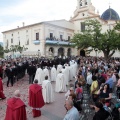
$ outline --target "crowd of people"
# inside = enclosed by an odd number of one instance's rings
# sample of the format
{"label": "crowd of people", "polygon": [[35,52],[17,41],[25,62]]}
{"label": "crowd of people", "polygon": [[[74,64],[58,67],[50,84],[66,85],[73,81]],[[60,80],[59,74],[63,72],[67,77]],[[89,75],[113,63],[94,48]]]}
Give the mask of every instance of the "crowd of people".
{"label": "crowd of people", "polygon": [[[95,110],[95,114],[93,116],[92,120],[106,120],[110,115],[108,110],[111,106],[112,102],[112,93],[116,94],[118,99],[120,99],[120,81],[119,77],[120,73],[120,58],[112,58],[107,61],[103,57],[98,58],[94,57],[77,57],[72,58],[61,58],[55,57],[54,59],[40,58],[41,59],[35,58],[20,58],[4,60],[1,61],[0,72],[0,99],[5,99],[6,98],[3,92],[2,80],[5,76],[8,77],[7,84],[8,88],[10,82],[13,87],[15,82],[22,78],[27,74],[29,75],[29,85],[30,83],[29,92],[29,106],[32,107],[33,117],[37,117],[41,116],[40,108],[44,106],[47,103],[51,103],[55,101],[54,96],[54,89],[56,93],[65,92],[65,102],[66,114],[63,120],[79,120],[82,115],[83,108],[82,107],[84,96],[84,88],[86,88],[88,92],[93,104],[89,104],[90,108]],[[10,116],[12,116],[11,120],[16,119],[14,120],[26,120],[27,117],[26,112],[26,106],[20,98],[20,90],[15,90],[14,97],[7,100],[7,107],[5,120],[10,120]],[[114,107],[114,112],[113,110],[112,116],[114,120],[119,120],[120,103],[116,103]],[[53,81],[55,84],[55,89],[52,85]],[[119,114],[113,114],[117,112]],[[19,114],[19,119],[17,117]],[[70,84],[71,82],[72,80],[72,84]]]}
{"label": "crowd of people", "polygon": [[[80,114],[82,111],[82,102],[84,98],[85,94],[84,93],[84,89],[82,88],[87,88],[88,97],[89,101],[91,98],[92,102],[92,105],[91,103],[89,104],[90,108],[95,110],[95,114],[92,119],[95,120],[104,120],[108,119],[113,120],[119,120],[120,118],[119,119],[120,106],[119,101],[114,101],[115,106],[112,106],[112,95],[115,94],[116,96],[116,100],[119,100],[120,98],[120,77],[119,79],[120,73],[120,60],[118,59],[111,59],[108,61],[106,61],[102,58],[98,58],[87,57],[80,59],[80,63],[79,65],[77,74],[75,78],[76,78],[76,80],[74,84],[66,94],[66,97],[69,101],[69,99],[73,101],[73,106],[76,107]],[[70,109],[65,120],[68,120],[68,115],[69,113],[69,119],[71,119],[72,110],[70,114]],[[79,117],[78,119],[76,118],[75,120],[79,120]]]}

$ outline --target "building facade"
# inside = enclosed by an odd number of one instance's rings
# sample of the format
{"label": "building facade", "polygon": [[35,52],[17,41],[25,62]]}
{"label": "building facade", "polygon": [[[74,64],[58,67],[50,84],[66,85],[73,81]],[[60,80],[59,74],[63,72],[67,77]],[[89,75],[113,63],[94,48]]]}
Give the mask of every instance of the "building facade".
{"label": "building facade", "polygon": [[[86,19],[96,19],[101,23],[102,27],[102,32],[104,32],[109,29],[112,29],[116,22],[116,20],[119,20],[119,15],[114,10],[109,7],[100,17],[99,12],[94,12],[96,11],[90,0],[77,0],[77,6],[75,11],[74,12],[74,16],[70,18],[70,20],[69,21],[63,20],[58,20],[42,22],[26,26],[25,26],[23,22],[23,26],[15,29],[4,31],[3,33],[4,49],[10,49],[10,46],[13,45],[18,45],[23,46],[28,48],[27,50],[22,52],[22,55],[25,56],[48,56],[46,57],[53,56],[60,56],[83,55],[81,56],[87,55],[84,50],[78,50],[75,48],[73,48],[71,42],[70,44],[70,39],[73,37],[74,33],[78,33],[82,32],[85,28],[84,23]],[[113,57],[118,57],[118,54],[120,57],[120,52],[118,51],[117,50]],[[88,55],[93,56],[95,56],[97,52],[93,51]],[[14,57],[20,55],[20,53],[16,52]],[[12,54],[13,53],[6,53],[5,56],[8,56]],[[103,53],[99,53],[98,56],[103,56]]]}

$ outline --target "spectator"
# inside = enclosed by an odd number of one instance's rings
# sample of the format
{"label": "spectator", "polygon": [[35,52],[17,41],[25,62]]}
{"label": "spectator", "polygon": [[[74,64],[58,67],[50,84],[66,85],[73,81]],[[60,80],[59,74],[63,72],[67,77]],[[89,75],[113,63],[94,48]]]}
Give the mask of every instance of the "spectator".
{"label": "spectator", "polygon": [[67,101],[69,99],[69,95],[72,94],[74,94],[74,89],[75,88],[71,87],[70,88],[65,95]]}
{"label": "spectator", "polygon": [[89,70],[88,72],[87,75],[87,88],[89,91],[92,83],[92,74]]}
{"label": "spectator", "polygon": [[93,80],[91,87],[91,92],[93,101],[96,102],[98,98],[98,93],[97,95],[98,88],[98,84],[97,77],[96,76],[92,76],[92,80]]}
{"label": "spectator", "polygon": [[91,107],[95,109],[95,115],[93,116],[93,120],[105,120],[109,117],[109,113],[104,109],[102,103],[100,102],[96,102],[95,105],[91,105]]}
{"label": "spectator", "polygon": [[112,75],[109,73],[107,77],[107,81],[105,83],[109,84],[110,90],[112,93],[113,83]]}
{"label": "spectator", "polygon": [[72,100],[66,100],[65,105],[66,110],[67,108],[67,112],[63,120],[79,120],[80,118],[78,110],[72,105],[74,105]]}
{"label": "spectator", "polygon": [[82,91],[81,84],[79,83],[77,83],[76,86],[77,87],[75,91],[77,100],[81,100],[83,96],[82,93],[83,95],[83,89]]}
{"label": "spectator", "polygon": [[117,92],[118,99],[120,99],[120,78],[119,78],[116,85],[117,89],[116,93]]}
{"label": "spectator", "polygon": [[110,106],[110,102],[112,97],[112,95],[109,89],[109,84],[105,84],[102,88],[101,86],[99,90],[98,89],[98,94],[100,98],[104,98],[106,102],[106,105],[109,106]]}

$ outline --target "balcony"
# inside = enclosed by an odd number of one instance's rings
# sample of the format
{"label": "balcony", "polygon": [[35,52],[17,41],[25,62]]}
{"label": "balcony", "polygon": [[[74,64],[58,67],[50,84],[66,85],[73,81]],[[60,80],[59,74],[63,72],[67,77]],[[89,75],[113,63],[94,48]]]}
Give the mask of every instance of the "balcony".
{"label": "balcony", "polygon": [[46,38],[46,45],[58,45],[67,46],[71,46],[72,44],[72,42],[71,44],[69,40],[59,39],[54,38],[56,39],[54,39]]}
{"label": "balcony", "polygon": [[38,45],[40,44],[40,40],[33,40],[33,44]]}

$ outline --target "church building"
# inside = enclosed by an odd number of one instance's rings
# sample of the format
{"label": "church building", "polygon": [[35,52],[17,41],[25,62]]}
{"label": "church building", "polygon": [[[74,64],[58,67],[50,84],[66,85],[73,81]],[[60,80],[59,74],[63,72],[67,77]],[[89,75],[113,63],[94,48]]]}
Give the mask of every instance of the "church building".
{"label": "church building", "polygon": [[[18,45],[23,46],[28,49],[27,50],[22,52],[21,55],[24,56],[47,56],[45,57],[54,56],[73,56],[73,55],[77,56],[82,55],[80,56],[85,56],[89,55],[92,56],[96,56],[96,52],[94,51],[93,51],[89,54],[86,53],[85,50],[77,50],[76,48],[72,47],[72,43],[70,43],[70,39],[73,37],[74,33],[79,33],[85,30],[85,25],[84,23],[86,19],[96,19],[101,23],[102,27],[102,32],[104,32],[108,30],[108,29],[112,29],[116,22],[116,21],[120,20],[118,13],[116,11],[109,7],[102,15],[99,15],[99,13],[92,4],[91,0],[77,0],[77,6],[75,11],[73,17],[71,17],[69,21],[63,19],[63,20],[44,21],[42,22],[29,25],[25,26],[24,22],[22,27],[17,26],[17,28],[9,30],[3,32],[4,49],[10,49],[11,44],[12,45]],[[116,57],[120,56],[120,52],[116,50],[116,53],[112,56]],[[21,53],[17,52],[11,57],[16,57],[20,55],[20,54]],[[6,56],[12,55],[12,53],[5,53],[5,57]],[[103,56],[103,53],[99,53],[98,56]]]}

